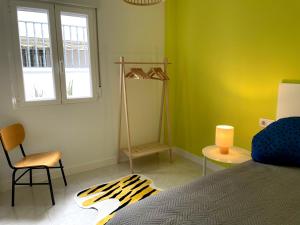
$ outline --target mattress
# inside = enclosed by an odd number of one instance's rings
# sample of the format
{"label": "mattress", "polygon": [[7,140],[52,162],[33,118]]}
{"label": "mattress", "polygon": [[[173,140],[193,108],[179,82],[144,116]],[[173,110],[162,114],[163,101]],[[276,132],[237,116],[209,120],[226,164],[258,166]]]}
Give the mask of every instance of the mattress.
{"label": "mattress", "polygon": [[145,225],[150,224],[154,225],[158,224],[171,225],[238,225],[300,225],[300,168],[292,168],[267,165],[250,161],[237,166],[209,175],[198,180],[192,183],[165,191],[122,209],[117,214],[107,225]]}

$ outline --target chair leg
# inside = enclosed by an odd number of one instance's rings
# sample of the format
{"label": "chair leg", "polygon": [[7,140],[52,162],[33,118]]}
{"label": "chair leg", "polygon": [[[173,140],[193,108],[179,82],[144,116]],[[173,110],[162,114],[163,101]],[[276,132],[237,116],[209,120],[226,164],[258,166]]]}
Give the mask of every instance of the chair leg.
{"label": "chair leg", "polygon": [[16,169],[13,171],[12,178],[12,193],[11,206],[14,207],[15,203],[15,175],[17,170]]}
{"label": "chair leg", "polygon": [[61,171],[63,178],[65,186],[67,186],[67,183],[64,171],[64,168],[61,160],[59,160],[59,164],[60,164]]}
{"label": "chair leg", "polygon": [[49,187],[50,189],[51,199],[52,201],[52,205],[55,205],[55,203],[53,191],[51,179],[49,168],[46,168],[47,172],[48,180]]}
{"label": "chair leg", "polygon": [[30,185],[32,188],[32,170],[31,168],[29,172],[30,178]]}

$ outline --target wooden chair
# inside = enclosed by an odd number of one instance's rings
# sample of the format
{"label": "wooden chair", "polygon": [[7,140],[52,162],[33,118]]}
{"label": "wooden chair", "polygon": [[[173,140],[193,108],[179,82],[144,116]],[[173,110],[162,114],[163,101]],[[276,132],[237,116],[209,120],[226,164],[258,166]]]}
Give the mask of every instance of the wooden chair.
{"label": "wooden chair", "polygon": [[[4,151],[9,167],[13,169],[12,178],[12,198],[11,203],[12,207],[14,206],[15,194],[15,185],[49,185],[52,203],[53,206],[55,203],[52,185],[50,173],[50,169],[61,169],[62,174],[65,186],[67,186],[67,182],[65,176],[61,158],[62,154],[58,151],[49,152],[27,155],[26,155],[22,144],[25,138],[25,134],[24,127],[20,124],[16,124],[0,129],[0,138]],[[48,183],[32,183],[32,171],[41,169],[45,169],[47,173],[48,179]],[[21,152],[24,158],[14,164],[10,160],[9,152],[15,150],[19,145]],[[28,171],[30,180],[29,183],[17,183]],[[19,176],[16,180],[16,173],[20,170],[26,170]],[[58,164],[59,162],[59,166],[55,166]]]}

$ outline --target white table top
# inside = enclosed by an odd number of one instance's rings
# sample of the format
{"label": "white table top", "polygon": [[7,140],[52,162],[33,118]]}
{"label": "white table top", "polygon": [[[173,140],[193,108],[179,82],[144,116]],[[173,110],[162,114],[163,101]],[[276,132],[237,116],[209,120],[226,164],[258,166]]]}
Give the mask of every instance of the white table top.
{"label": "white table top", "polygon": [[204,148],[203,148],[202,152],[205,157],[215,161],[221,162],[223,163],[238,164],[251,160],[251,155],[250,151],[247,150],[239,147],[234,147],[230,148],[229,153],[230,154],[221,154],[219,148],[216,146],[208,146]]}

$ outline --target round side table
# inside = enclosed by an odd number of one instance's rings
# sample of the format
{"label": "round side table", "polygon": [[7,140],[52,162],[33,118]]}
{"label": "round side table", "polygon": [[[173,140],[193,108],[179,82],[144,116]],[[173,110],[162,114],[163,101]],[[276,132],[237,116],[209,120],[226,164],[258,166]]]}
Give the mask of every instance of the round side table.
{"label": "round side table", "polygon": [[219,148],[216,146],[208,146],[202,149],[204,163],[203,164],[203,173],[204,177],[206,175],[207,165],[207,159],[210,159],[214,161],[230,164],[238,164],[251,160],[251,155],[250,151],[247,150],[239,147],[231,147],[228,154],[221,154]]}

